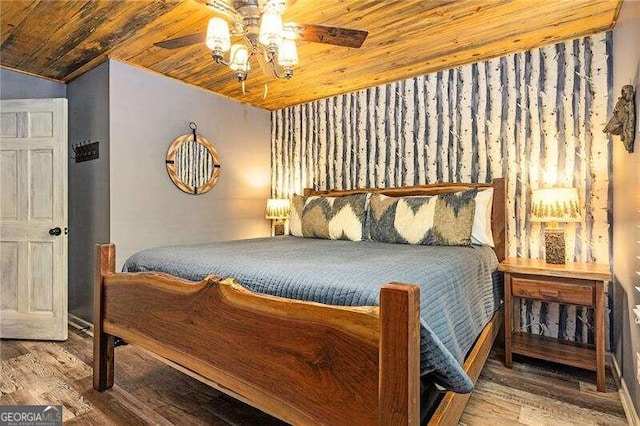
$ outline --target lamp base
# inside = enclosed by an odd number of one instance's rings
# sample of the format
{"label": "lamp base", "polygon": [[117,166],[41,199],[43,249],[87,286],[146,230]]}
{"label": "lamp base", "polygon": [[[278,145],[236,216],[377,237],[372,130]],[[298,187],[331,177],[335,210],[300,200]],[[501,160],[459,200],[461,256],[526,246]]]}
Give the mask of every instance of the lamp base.
{"label": "lamp base", "polygon": [[285,222],[283,221],[275,221],[275,219],[272,223],[272,235],[275,236],[281,236],[286,234],[285,229]]}
{"label": "lamp base", "polygon": [[545,229],[545,259],[547,263],[554,264],[566,264],[565,239],[565,233],[564,229],[556,228],[551,228],[549,229]]}

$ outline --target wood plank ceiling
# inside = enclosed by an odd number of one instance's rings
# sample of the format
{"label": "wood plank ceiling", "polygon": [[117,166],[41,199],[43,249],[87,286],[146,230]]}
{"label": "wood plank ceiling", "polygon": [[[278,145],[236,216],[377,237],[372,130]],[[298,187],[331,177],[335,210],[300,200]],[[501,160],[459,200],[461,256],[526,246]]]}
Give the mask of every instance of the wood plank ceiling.
{"label": "wood plank ceiling", "polygon": [[13,0],[0,3],[0,26],[1,40],[0,65],[47,78],[68,82],[103,62],[107,57],[149,69],[240,101],[271,110],[507,54],[610,29],[615,23],[622,0],[398,0],[394,1],[352,0],[288,0],[284,21],[330,25],[370,31],[369,36],[360,50],[301,41],[298,43],[300,62],[291,81],[270,81],[267,98],[263,100],[263,87],[266,81],[258,68],[250,72],[245,95],[231,72],[226,67],[215,65],[204,43],[176,50],[167,50],[154,46],[155,42],[205,31],[208,19],[215,14],[197,0]]}

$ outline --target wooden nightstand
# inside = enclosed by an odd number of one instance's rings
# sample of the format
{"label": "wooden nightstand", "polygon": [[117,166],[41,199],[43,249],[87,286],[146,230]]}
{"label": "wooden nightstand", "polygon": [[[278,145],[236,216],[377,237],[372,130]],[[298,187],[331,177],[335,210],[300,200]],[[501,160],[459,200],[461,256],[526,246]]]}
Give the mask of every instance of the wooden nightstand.
{"label": "wooden nightstand", "polygon": [[[609,265],[580,263],[569,263],[561,265],[548,264],[542,259],[524,259],[508,258],[499,265],[499,270],[505,273],[504,288],[505,309],[504,313],[505,335],[505,366],[512,368],[512,354],[515,353],[596,371],[598,391],[605,392],[605,341],[604,318],[604,283],[612,279]],[[513,298],[520,298],[584,306],[594,308],[595,347],[522,332],[514,331]],[[519,315],[514,318],[519,320]]]}

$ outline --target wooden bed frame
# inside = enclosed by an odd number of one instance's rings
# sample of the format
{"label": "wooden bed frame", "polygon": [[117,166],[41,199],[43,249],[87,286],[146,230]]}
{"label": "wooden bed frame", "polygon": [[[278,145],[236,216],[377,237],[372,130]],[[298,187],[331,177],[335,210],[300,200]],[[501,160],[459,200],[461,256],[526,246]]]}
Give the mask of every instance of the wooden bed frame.
{"label": "wooden bed frame", "polygon": [[[420,391],[419,374],[420,355],[419,286],[393,283],[382,286],[379,307],[341,307],[255,294],[228,280],[210,276],[197,283],[160,273],[115,273],[115,245],[97,245],[94,300],[94,388],[101,392],[114,385],[114,342],[115,336],[152,352],[173,366],[236,398],[290,423],[297,424],[372,424],[390,425],[418,424]],[[341,195],[369,191],[393,196],[412,195],[431,195],[471,188],[494,188],[492,227],[499,261],[505,258],[505,180],[497,179],[491,184],[441,184],[401,188],[340,191],[315,191],[305,190],[305,194]],[[475,383],[502,323],[503,314],[500,308],[482,332],[464,363],[464,369]],[[462,413],[470,395],[447,392],[428,424],[455,424]]]}

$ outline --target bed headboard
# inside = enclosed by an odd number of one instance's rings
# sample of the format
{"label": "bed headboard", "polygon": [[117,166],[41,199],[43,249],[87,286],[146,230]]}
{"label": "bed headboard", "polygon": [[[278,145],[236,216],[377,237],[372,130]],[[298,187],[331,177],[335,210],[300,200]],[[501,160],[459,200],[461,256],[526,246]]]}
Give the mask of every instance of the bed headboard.
{"label": "bed headboard", "polygon": [[321,195],[338,196],[369,192],[380,193],[389,196],[439,195],[439,194],[477,188],[477,189],[490,188],[494,188],[492,215],[492,231],[495,245],[494,249],[499,261],[506,259],[506,182],[504,178],[497,178],[491,183],[441,183],[428,185],[424,185],[390,188],[367,188],[348,190],[314,190],[310,188],[304,188],[304,196],[315,195]]}

